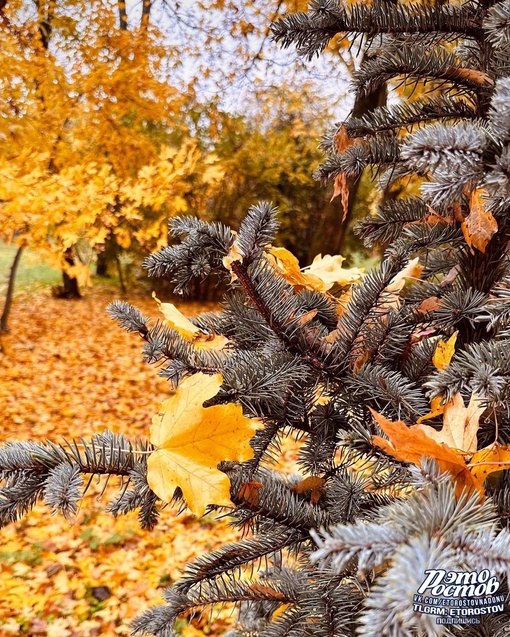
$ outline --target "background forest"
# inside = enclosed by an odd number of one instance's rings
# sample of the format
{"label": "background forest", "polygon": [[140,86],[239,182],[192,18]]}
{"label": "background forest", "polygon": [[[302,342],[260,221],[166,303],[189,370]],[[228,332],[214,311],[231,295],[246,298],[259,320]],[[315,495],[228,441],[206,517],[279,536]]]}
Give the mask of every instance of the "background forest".
{"label": "background forest", "polygon": [[[198,213],[203,219],[237,224],[246,208],[259,198],[273,201],[281,209],[282,225],[279,239],[306,266],[319,251],[337,253],[342,248],[356,250],[352,236],[350,248],[345,246],[344,231],[330,232],[344,202],[334,199],[312,176],[321,158],[316,142],[338,114],[341,97],[337,84],[347,86],[348,70],[355,66],[351,52],[333,50],[330,58],[306,70],[293,54],[283,54],[268,36],[270,22],[287,11],[302,8],[299,2],[276,2],[262,10],[251,2],[154,3],[136,4],[89,2],[13,2],[2,7],[2,48],[0,63],[0,137],[3,141],[0,153],[0,235],[4,242],[36,251],[50,265],[64,272],[62,296],[78,295],[80,288],[90,282],[91,266],[101,275],[116,273],[124,292],[130,271],[138,272],[142,258],[168,242],[167,219],[178,214]],[[328,94],[326,78],[335,77],[335,100]]]}

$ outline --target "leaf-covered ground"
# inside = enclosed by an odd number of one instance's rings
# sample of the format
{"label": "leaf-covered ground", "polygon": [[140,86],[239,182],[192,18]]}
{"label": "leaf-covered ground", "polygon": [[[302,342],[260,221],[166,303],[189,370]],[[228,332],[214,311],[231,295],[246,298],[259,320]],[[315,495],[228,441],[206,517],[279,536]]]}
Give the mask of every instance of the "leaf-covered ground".
{"label": "leaf-covered ground", "polygon": [[[197,555],[235,537],[226,524],[207,517],[200,521],[187,514],[178,515],[169,508],[164,511],[159,525],[150,533],[140,530],[135,515],[115,519],[102,511],[105,501],[95,499],[102,486],[92,485],[73,524],[59,516],[52,517],[44,506],[38,507],[22,521],[0,530],[0,635],[29,635],[35,637],[106,637],[129,634],[129,621],[148,607],[162,602],[162,589],[177,579],[185,562]],[[159,404],[169,393],[168,384],[157,376],[157,370],[141,362],[141,341],[136,335],[124,333],[107,316],[105,306],[120,295],[116,290],[95,287],[83,300],[67,301],[53,299],[49,293],[26,295],[16,300],[10,323],[11,333],[1,337],[0,372],[0,411],[3,425],[0,435],[0,442],[15,440],[59,440],[63,437],[80,436],[87,437],[106,428],[132,436],[147,437],[152,416],[157,412]],[[220,635],[231,620],[228,615],[214,613],[188,623],[183,619],[180,628],[184,637],[202,634]],[[157,316],[157,309],[149,294],[129,300],[152,316]],[[197,305],[181,306],[183,313],[190,315],[200,310]]]}

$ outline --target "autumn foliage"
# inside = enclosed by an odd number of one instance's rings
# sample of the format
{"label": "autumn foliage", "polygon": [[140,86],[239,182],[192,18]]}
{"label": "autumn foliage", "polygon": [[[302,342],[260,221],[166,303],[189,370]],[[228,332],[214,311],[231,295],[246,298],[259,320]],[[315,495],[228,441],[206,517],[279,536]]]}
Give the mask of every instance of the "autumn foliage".
{"label": "autumn foliage", "polygon": [[[132,633],[169,637],[180,630],[180,621],[202,616],[205,608],[234,603],[239,611],[230,636],[281,637],[293,635],[391,637],[501,636],[509,627],[510,510],[510,314],[509,310],[510,80],[508,76],[510,8],[505,4],[345,4],[315,0],[308,11],[283,18],[273,26],[273,36],[285,46],[296,44],[301,54],[312,58],[338,37],[363,35],[372,45],[354,78],[358,95],[370,94],[394,79],[435,90],[412,99],[350,117],[325,136],[322,145],[328,156],[316,172],[318,178],[334,184],[334,195],[347,201],[350,181],[372,167],[383,185],[411,181],[413,195],[383,198],[379,209],[359,223],[358,232],[368,246],[379,245],[383,254],[380,265],[368,273],[344,267],[341,255],[318,255],[306,269],[289,250],[277,246],[278,210],[267,200],[251,206],[235,230],[225,224],[184,215],[170,219],[171,241],[143,261],[148,276],[165,278],[179,295],[212,275],[228,287],[221,308],[189,318],[165,298],[153,300],[163,317],[156,321],[127,301],[115,301],[107,308],[111,317],[141,342],[144,361],[155,365],[174,393],[161,404],[143,438],[109,430],[61,443],[13,441],[0,448],[0,521],[15,524],[41,499],[51,512],[73,519],[88,488],[86,477],[117,478],[118,491],[108,493],[107,509],[116,517],[136,513],[142,530],[156,530],[168,507],[225,516],[242,537],[196,557],[163,593],[163,601],[139,614],[132,624]],[[497,585],[498,603],[469,621],[446,626],[414,600],[429,572],[489,576]],[[297,444],[292,471],[279,463],[283,441],[290,436]],[[459,592],[457,608],[486,606],[482,592]]]}

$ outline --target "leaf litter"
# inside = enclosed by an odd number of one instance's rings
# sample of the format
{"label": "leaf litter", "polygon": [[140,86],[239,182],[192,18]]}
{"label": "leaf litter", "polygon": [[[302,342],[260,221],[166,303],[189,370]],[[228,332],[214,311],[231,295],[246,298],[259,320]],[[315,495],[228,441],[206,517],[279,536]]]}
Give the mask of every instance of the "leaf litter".
{"label": "leaf litter", "polygon": [[[186,513],[179,515],[170,506],[163,511],[159,525],[151,532],[140,530],[135,513],[114,518],[103,510],[109,496],[117,492],[112,482],[101,501],[96,498],[104,485],[93,484],[82,502],[75,520],[71,524],[62,516],[49,517],[47,508],[39,504],[24,520],[0,530],[0,634],[36,637],[110,637],[129,634],[131,620],[150,606],[162,603],[162,589],[178,579],[186,561],[236,539],[237,535],[224,521],[207,517],[198,519]],[[13,308],[10,322],[11,332],[1,337],[0,370],[0,407],[3,423],[0,442],[31,440],[42,441],[82,436],[86,438],[108,429],[134,437],[148,438],[152,416],[158,412],[159,404],[171,394],[168,384],[141,359],[141,342],[135,335],[124,333],[106,314],[106,305],[119,296],[118,291],[107,287],[92,289],[85,299],[65,301],[54,299],[47,293],[19,298]],[[211,616],[179,621],[178,631],[185,637],[222,634],[233,622],[232,614],[215,612]],[[144,296],[128,299],[148,315],[158,315],[153,299]],[[196,304],[183,304],[178,309],[190,316],[212,308]]]}

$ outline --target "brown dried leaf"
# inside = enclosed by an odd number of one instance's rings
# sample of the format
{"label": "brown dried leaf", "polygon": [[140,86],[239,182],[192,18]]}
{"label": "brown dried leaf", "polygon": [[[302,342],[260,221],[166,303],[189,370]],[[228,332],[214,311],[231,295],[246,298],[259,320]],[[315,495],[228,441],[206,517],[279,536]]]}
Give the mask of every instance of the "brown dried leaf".
{"label": "brown dried leaf", "polygon": [[335,136],[333,142],[334,140],[335,147],[338,153],[342,153],[350,146],[356,141],[350,138],[348,134],[346,129],[345,124],[342,123],[341,127]]}
{"label": "brown dried leaf", "polygon": [[484,202],[485,189],[477,189],[471,192],[470,199],[470,213],[461,224],[461,227],[466,241],[470,248],[474,247],[483,253],[492,237],[498,231],[498,224],[491,212],[485,209]]}
{"label": "brown dried leaf", "polygon": [[259,482],[252,481],[250,482],[246,482],[241,484],[239,490],[238,497],[244,500],[250,504],[256,507],[259,505],[259,490],[265,486]]}
{"label": "brown dried leaf", "polygon": [[330,201],[333,201],[336,197],[341,196],[341,199],[343,211],[342,222],[344,222],[346,218],[348,212],[349,200],[349,186],[347,178],[344,172],[337,175],[334,181],[334,189],[332,197]]}

